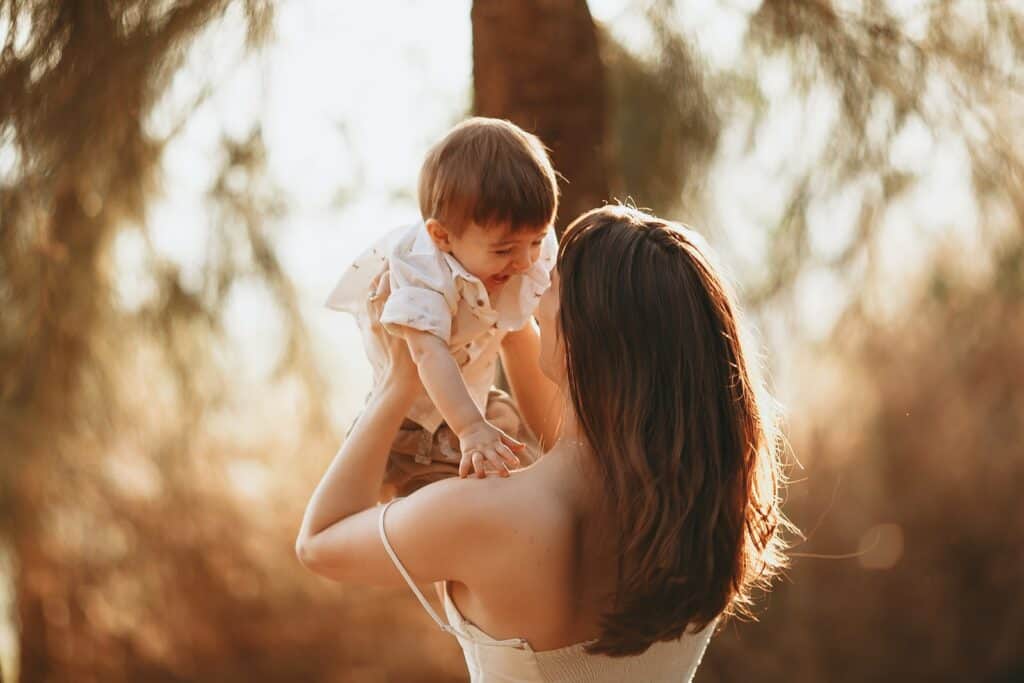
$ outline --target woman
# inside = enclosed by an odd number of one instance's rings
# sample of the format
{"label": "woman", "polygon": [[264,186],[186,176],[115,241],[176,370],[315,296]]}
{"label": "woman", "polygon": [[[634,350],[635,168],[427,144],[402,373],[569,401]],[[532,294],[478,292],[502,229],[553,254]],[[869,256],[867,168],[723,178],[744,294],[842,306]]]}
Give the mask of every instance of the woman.
{"label": "woman", "polygon": [[[297,542],[301,563],[320,575],[349,583],[410,586],[441,627],[459,637],[473,681],[690,681],[720,616],[746,613],[752,587],[766,584],[784,564],[777,493],[780,476],[775,442],[760,410],[742,349],[733,302],[694,232],[626,207],[608,206],[584,214],[568,228],[561,242],[553,285],[540,301],[537,322],[505,338],[502,362],[526,422],[550,450],[534,464],[505,477],[443,480],[379,508],[376,504],[388,450],[417,386],[416,371],[401,343],[393,344],[387,382],[368,405],[310,501]],[[436,582],[449,623],[442,622],[412,582]]]}

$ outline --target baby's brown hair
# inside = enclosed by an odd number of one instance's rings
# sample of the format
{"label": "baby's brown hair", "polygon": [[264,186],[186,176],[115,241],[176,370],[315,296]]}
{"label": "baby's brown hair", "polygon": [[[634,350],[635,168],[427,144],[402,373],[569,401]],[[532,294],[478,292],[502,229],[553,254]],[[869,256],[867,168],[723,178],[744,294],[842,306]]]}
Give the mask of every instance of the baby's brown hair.
{"label": "baby's brown hair", "polygon": [[459,123],[439,142],[430,149],[420,171],[418,193],[421,212],[424,220],[433,218],[440,221],[448,231],[458,234],[472,221],[482,227],[501,225],[513,230],[547,225],[553,221],[557,211],[558,197],[557,179],[546,149],[538,138],[506,120],[474,117]]}

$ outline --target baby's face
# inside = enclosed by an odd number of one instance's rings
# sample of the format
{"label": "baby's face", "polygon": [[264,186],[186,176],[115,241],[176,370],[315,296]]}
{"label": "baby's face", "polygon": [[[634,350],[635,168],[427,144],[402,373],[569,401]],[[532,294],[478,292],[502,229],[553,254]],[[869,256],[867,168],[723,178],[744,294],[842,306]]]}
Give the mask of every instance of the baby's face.
{"label": "baby's face", "polygon": [[467,270],[483,282],[489,293],[497,293],[512,276],[527,271],[538,259],[543,240],[550,229],[549,225],[512,230],[507,226],[496,226],[485,228],[471,222],[459,235],[448,234],[449,251]]}

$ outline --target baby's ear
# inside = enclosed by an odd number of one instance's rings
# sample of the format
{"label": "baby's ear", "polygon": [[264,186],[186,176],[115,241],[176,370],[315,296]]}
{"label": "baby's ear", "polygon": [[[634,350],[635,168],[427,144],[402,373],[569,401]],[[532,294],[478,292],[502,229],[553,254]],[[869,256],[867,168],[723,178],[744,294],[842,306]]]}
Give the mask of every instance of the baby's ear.
{"label": "baby's ear", "polygon": [[425,223],[428,233],[435,245],[442,251],[447,252],[451,252],[452,248],[451,243],[451,236],[449,232],[440,221],[434,218],[430,218]]}

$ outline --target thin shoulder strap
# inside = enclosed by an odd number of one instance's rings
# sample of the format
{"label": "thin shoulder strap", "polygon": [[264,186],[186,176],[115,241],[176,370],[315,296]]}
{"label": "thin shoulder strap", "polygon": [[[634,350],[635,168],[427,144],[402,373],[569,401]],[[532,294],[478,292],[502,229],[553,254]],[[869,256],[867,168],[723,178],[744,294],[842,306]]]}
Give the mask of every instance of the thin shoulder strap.
{"label": "thin shoulder strap", "polygon": [[390,501],[382,507],[379,517],[379,533],[385,549],[396,568],[405,580],[423,607],[442,630],[452,634],[457,634],[453,628],[442,620],[417,586],[395,553],[387,537],[385,529],[385,517],[388,507],[399,499],[395,498]]}

